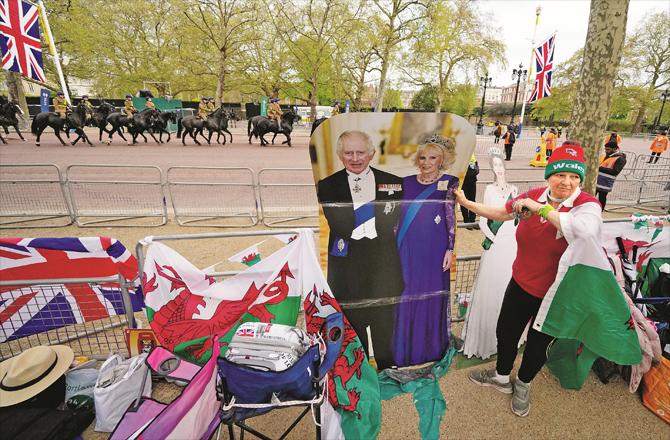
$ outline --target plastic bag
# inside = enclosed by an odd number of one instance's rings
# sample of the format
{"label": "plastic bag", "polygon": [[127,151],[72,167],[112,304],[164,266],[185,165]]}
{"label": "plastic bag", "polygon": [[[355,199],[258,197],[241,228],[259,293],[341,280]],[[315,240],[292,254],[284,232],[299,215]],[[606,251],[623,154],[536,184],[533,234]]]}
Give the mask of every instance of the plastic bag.
{"label": "plastic bag", "polygon": [[98,376],[98,370],[94,368],[78,368],[69,371],[66,375],[66,384],[65,399],[67,408],[74,410],[84,408],[92,412],[94,408],[94,389]]}
{"label": "plastic bag", "polygon": [[120,355],[112,355],[105,361],[100,369],[94,390],[94,394],[96,417],[95,431],[112,432],[132,402],[139,397],[140,389],[143,396],[151,397],[151,376],[145,361],[147,354],[143,354],[124,361]]}

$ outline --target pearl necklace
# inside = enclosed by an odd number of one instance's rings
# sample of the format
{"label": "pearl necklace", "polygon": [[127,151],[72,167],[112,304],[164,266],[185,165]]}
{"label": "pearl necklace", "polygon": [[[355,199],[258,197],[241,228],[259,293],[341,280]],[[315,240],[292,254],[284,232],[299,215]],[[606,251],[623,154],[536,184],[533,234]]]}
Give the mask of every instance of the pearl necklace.
{"label": "pearl necklace", "polygon": [[420,183],[425,184],[430,184],[434,182],[440,178],[440,174],[439,172],[436,176],[431,178],[425,179],[422,178],[421,174],[419,174],[417,175],[417,179]]}

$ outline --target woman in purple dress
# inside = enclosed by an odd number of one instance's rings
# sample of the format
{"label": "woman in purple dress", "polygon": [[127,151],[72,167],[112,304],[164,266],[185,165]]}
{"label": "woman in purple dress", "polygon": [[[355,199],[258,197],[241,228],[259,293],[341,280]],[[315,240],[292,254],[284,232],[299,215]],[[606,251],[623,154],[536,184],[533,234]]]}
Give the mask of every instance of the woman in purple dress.
{"label": "woman in purple dress", "polygon": [[405,287],[401,295],[401,300],[396,309],[394,337],[394,360],[397,366],[413,365],[441,359],[449,346],[450,322],[450,268],[454,244],[455,231],[454,190],[458,188],[458,178],[442,172],[455,162],[455,143],[450,139],[434,136],[418,146],[415,163],[420,173],[403,178],[403,201],[397,235],[397,241]]}

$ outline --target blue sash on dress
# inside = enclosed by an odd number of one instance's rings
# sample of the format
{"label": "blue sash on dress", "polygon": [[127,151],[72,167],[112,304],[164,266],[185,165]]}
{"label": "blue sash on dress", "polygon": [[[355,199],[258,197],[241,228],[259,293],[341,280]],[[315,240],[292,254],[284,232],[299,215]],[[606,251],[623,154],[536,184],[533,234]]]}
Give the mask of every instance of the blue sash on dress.
{"label": "blue sash on dress", "polygon": [[412,202],[410,207],[407,210],[402,224],[398,231],[397,240],[397,245],[399,248],[406,233],[422,205],[422,203],[417,203],[420,201],[426,200],[429,196],[435,192],[437,188],[437,183],[441,181],[439,180],[424,189]]}

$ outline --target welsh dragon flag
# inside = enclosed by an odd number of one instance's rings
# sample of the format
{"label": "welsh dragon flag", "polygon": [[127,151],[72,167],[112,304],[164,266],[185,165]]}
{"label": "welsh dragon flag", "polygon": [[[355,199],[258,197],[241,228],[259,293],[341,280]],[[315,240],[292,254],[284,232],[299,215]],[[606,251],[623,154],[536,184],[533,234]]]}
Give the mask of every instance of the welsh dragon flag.
{"label": "welsh dragon flag", "polygon": [[[594,361],[600,356],[621,365],[635,365],[641,362],[641,351],[631,314],[620,287],[617,283],[604,251],[593,237],[600,237],[600,227],[594,235],[581,234],[582,225],[564,223],[562,218],[561,226],[569,245],[560,261],[556,279],[542,302],[534,323],[534,329],[558,338],[550,348],[547,365],[558,378],[563,388],[581,389]],[[594,215],[600,215],[600,207],[591,202],[573,208],[572,212],[594,210]]]}
{"label": "welsh dragon flag", "polygon": [[[284,247],[236,276],[218,282],[204,273],[171,248],[159,242],[150,243],[144,264],[143,282],[147,315],[153,330],[163,346],[185,358],[203,364],[211,355],[211,341],[208,336],[218,333],[226,333],[222,340],[222,354],[235,331],[242,322],[257,321],[296,325],[301,301],[303,302],[307,332],[318,333],[327,316],[341,309],[333,297],[317,261],[313,232],[304,229],[297,238]],[[333,439],[375,439],[381,426],[381,407],[379,385],[375,370],[369,365],[359,339],[345,317],[345,333],[341,354],[328,376],[328,401],[322,405],[322,418],[324,438]]]}

